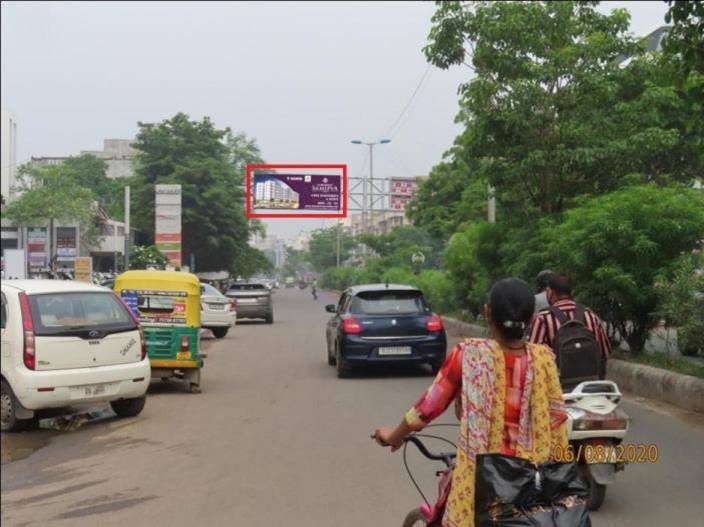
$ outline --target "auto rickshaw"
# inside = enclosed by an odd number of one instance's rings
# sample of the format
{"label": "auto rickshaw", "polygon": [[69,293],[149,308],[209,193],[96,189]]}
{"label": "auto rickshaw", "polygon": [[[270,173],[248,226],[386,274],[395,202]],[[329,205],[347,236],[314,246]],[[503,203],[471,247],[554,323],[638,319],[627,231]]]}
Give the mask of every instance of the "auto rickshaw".
{"label": "auto rickshaw", "polygon": [[203,357],[200,353],[200,281],[194,274],[172,271],[148,270],[134,270],[122,273],[115,279],[114,290],[141,321],[146,341],[147,354],[150,360],[152,378],[170,379],[175,377],[184,380],[192,393],[200,393],[200,370],[203,365]]}

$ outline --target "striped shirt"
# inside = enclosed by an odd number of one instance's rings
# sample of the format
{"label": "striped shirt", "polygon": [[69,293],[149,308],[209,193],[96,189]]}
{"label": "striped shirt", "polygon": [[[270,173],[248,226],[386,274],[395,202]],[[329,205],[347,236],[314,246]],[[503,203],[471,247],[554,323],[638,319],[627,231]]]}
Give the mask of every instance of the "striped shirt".
{"label": "striped shirt", "polygon": [[[534,317],[531,328],[529,341],[533,343],[543,344],[552,348],[555,336],[561,325],[549,308],[541,311]],[[611,351],[610,343],[602,324],[601,320],[589,309],[585,307],[585,320],[587,329],[593,334],[605,358],[608,358]],[[576,306],[576,303],[570,299],[563,299],[554,303],[553,306],[561,310],[566,315],[569,320],[573,320]]]}

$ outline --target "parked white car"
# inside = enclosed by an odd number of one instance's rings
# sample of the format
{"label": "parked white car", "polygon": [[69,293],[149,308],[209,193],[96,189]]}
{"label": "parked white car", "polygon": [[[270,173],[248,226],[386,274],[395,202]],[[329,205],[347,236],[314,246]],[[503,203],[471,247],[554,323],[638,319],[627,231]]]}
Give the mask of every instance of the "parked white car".
{"label": "parked white car", "polygon": [[1,430],[12,431],[25,428],[39,410],[108,402],[119,417],[137,416],[143,409],[150,380],[150,365],[141,328],[138,321],[124,303],[112,292],[103,287],[74,281],[50,280],[10,280],[2,282],[1,295]]}
{"label": "parked white car", "polygon": [[210,329],[216,338],[224,338],[227,334],[230,328],[235,325],[237,316],[237,305],[236,300],[227,297],[214,287],[208,284],[201,283],[201,328]]}

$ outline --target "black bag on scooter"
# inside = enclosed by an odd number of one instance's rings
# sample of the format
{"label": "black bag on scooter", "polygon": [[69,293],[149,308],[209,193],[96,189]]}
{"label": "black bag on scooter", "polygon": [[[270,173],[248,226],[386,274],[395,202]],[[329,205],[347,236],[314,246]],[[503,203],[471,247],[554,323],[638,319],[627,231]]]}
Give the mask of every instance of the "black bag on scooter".
{"label": "black bag on scooter", "polygon": [[537,467],[529,461],[518,457],[495,454],[478,455],[476,463],[475,502],[475,527],[591,527],[587,504],[588,487],[582,479],[575,463],[548,462]]}

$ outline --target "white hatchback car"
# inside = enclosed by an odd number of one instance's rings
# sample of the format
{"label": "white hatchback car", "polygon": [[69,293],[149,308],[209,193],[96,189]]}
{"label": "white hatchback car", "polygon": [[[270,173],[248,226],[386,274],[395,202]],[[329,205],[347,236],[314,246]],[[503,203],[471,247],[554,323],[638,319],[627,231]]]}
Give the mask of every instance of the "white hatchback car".
{"label": "white hatchback car", "polygon": [[217,338],[224,338],[227,334],[230,328],[235,325],[237,316],[237,305],[236,300],[227,297],[214,287],[212,285],[201,283],[201,327],[212,331],[213,335]]}
{"label": "white hatchback car", "polygon": [[73,281],[51,280],[8,280],[2,282],[1,295],[1,429],[6,432],[21,429],[31,422],[37,410],[109,402],[116,415],[125,417],[138,415],[143,409],[150,380],[150,367],[142,331],[138,321],[124,303],[111,291],[99,286]]}

